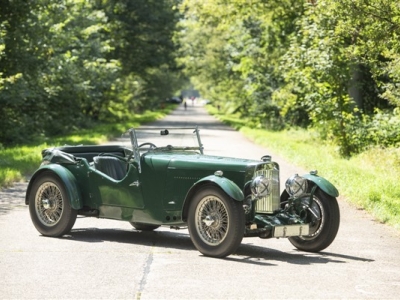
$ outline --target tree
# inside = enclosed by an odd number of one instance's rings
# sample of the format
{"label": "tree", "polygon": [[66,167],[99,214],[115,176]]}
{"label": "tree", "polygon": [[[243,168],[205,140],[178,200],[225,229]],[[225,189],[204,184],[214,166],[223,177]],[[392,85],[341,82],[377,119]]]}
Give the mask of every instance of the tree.
{"label": "tree", "polygon": [[[395,42],[395,26],[391,32],[384,21],[384,13],[388,8],[389,1],[351,1],[344,0],[339,2],[333,1],[320,1],[315,5],[308,5],[305,15],[299,22],[299,30],[292,36],[289,50],[282,58],[283,65],[287,67],[283,70],[287,85],[282,86],[282,90],[293,94],[292,103],[286,103],[286,107],[301,105],[305,108],[315,128],[319,129],[324,137],[332,140],[340,146],[341,152],[344,156],[352,155],[379,141],[379,145],[388,145],[380,135],[379,130],[372,129],[370,124],[376,110],[384,108],[393,108],[384,98],[393,82],[388,81],[388,74],[393,61],[391,57],[393,50],[398,48]],[[391,145],[399,143],[399,137],[397,141],[391,140]],[[364,95],[359,95],[357,91],[364,91]],[[381,124],[388,130],[387,124]],[[378,120],[386,120],[381,118],[377,115]],[[391,130],[397,130],[394,126]]]}
{"label": "tree", "polygon": [[[180,42],[184,45],[181,63],[190,77],[202,90],[202,94],[208,95],[218,102],[228,112],[233,110],[250,119],[250,125],[278,129],[283,128],[282,119],[290,126],[311,126],[319,130],[323,138],[339,145],[343,155],[348,156],[376,144],[388,146],[387,139],[390,145],[400,144],[400,138],[386,138],[395,135],[396,128],[388,124],[398,124],[398,114],[393,109],[399,102],[398,86],[400,77],[399,58],[399,4],[388,0],[345,0],[297,1],[285,0],[270,2],[255,0],[250,2],[242,0],[225,1],[221,0],[193,1],[183,1],[182,11],[185,17],[181,23]],[[379,124],[391,133],[382,135],[372,127],[368,123]]]}
{"label": "tree", "polygon": [[[185,13],[186,18],[181,22],[181,43],[184,47],[181,62],[189,76],[206,97],[216,99],[227,109],[237,111],[252,118],[255,124],[264,126],[275,118],[279,118],[279,110],[271,95],[283,79],[279,71],[280,67],[277,59],[283,52],[287,43],[289,34],[294,30],[294,20],[302,13],[302,6],[296,1],[281,1],[277,2],[252,1],[250,6],[248,1],[240,0],[231,1],[210,0],[206,1],[185,1],[182,9]],[[268,125],[273,127],[280,122]]]}
{"label": "tree", "polygon": [[[153,108],[161,101],[177,90],[182,81],[175,63],[175,44],[171,41],[179,14],[175,6],[179,0],[144,1],[112,0],[62,0],[58,1],[40,0],[27,1],[17,0],[1,0],[0,21],[0,114],[5,117],[0,119],[0,143],[7,144],[29,141],[39,136],[47,136],[68,132],[77,128],[88,127],[91,123],[100,121],[115,122],[131,117],[131,113]],[[28,127],[29,135],[23,133]]]}

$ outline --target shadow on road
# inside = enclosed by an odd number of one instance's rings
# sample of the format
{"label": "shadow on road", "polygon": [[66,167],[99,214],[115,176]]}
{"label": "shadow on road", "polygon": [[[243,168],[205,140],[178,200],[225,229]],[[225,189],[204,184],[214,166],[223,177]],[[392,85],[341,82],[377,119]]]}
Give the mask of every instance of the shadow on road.
{"label": "shadow on road", "polygon": [[25,204],[25,195],[27,186],[27,182],[15,182],[12,187],[5,188],[0,190],[0,215],[4,215],[10,212],[15,208],[22,209],[26,209],[27,207]]}
{"label": "shadow on road", "polygon": [[[180,250],[197,251],[192,242],[189,235],[186,233],[163,231],[142,232],[135,230],[86,228],[77,228],[72,230],[69,234],[59,239],[73,240],[73,241],[90,243],[109,242],[113,242],[140,245],[158,248],[170,248]],[[350,261],[356,261],[373,262],[374,260],[358,257],[332,253],[328,252],[310,253],[298,251],[289,253],[265,247],[261,247],[256,245],[242,243],[235,253],[222,259],[235,262],[266,266],[277,266],[279,262],[285,262],[290,264],[303,265],[323,264],[334,263],[347,263]]]}

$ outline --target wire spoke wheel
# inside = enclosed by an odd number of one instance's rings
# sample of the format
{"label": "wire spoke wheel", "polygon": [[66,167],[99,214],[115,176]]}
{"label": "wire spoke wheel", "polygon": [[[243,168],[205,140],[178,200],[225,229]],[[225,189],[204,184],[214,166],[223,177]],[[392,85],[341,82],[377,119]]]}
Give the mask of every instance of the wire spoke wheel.
{"label": "wire spoke wheel", "polygon": [[[300,238],[304,240],[311,240],[315,238],[321,233],[323,228],[326,221],[325,211],[323,206],[321,202],[318,198],[314,197],[313,198],[313,203],[311,207],[309,208],[311,212],[309,214],[310,224],[310,228],[309,235],[305,236],[301,236]],[[308,199],[303,202],[308,202],[309,200]]]}
{"label": "wire spoke wheel", "polygon": [[63,199],[62,194],[59,188],[54,183],[48,182],[44,182],[39,188],[36,194],[35,201],[35,207],[36,211],[39,221],[45,225],[49,226],[53,226],[57,224],[60,220],[63,212]]}
{"label": "wire spoke wheel", "polygon": [[202,198],[196,210],[195,221],[197,225],[196,227],[199,235],[206,244],[211,245],[217,245],[221,243],[225,238],[228,231],[229,226],[228,219],[229,219],[227,209],[222,201],[218,198],[211,196]]}
{"label": "wire spoke wheel", "polygon": [[63,181],[54,173],[50,171],[44,171],[34,179],[34,181],[28,195],[30,214],[33,224],[40,233],[46,236],[61,236],[70,231],[76,221],[77,211],[71,207],[70,200]]}
{"label": "wire spoke wheel", "polygon": [[224,257],[229,255],[235,251],[240,244],[244,234],[245,218],[242,203],[231,198],[222,190],[219,187],[212,184],[208,184],[198,189],[190,203],[188,217],[188,227],[192,241],[196,248],[202,253],[207,256],[218,257]]}
{"label": "wire spoke wheel", "polygon": [[294,246],[300,250],[311,252],[317,252],[322,250],[329,246],[332,243],[336,236],[339,228],[340,220],[340,213],[338,204],[336,199],[319,189],[315,193],[311,206],[308,213],[307,222],[309,223],[310,229],[309,236],[290,237],[289,240]]}

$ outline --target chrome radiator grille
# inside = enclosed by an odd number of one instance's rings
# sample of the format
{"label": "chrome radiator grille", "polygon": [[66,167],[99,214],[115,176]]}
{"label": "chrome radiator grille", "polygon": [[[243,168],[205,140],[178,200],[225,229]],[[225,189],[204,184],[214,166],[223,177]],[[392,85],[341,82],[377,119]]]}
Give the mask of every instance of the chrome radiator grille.
{"label": "chrome radiator grille", "polygon": [[256,177],[261,175],[270,180],[270,191],[271,191],[270,195],[256,200],[255,207],[255,211],[259,213],[271,213],[280,208],[280,194],[279,173],[279,169],[277,165],[273,163],[269,163],[271,164],[266,164],[262,165],[262,169],[257,169],[254,175]]}

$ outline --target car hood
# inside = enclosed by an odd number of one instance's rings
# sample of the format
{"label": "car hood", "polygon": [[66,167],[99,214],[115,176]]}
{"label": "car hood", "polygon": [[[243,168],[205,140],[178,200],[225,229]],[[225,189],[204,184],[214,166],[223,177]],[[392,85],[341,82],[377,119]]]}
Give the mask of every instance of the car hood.
{"label": "car hood", "polygon": [[259,161],[245,159],[226,157],[218,156],[198,155],[195,157],[190,157],[190,159],[186,159],[180,160],[179,158],[172,160],[169,165],[169,168],[190,168],[195,166],[200,169],[202,165],[206,169],[211,167],[215,167],[216,169],[229,170],[235,171],[246,170],[248,167],[253,166],[259,163]]}
{"label": "car hood", "polygon": [[185,152],[180,153],[150,153],[146,155],[146,161],[151,162],[154,167],[166,167],[169,169],[208,170],[218,171],[216,170],[242,172],[262,162],[260,161],[245,159],[228,157],[197,154],[193,154]]}

